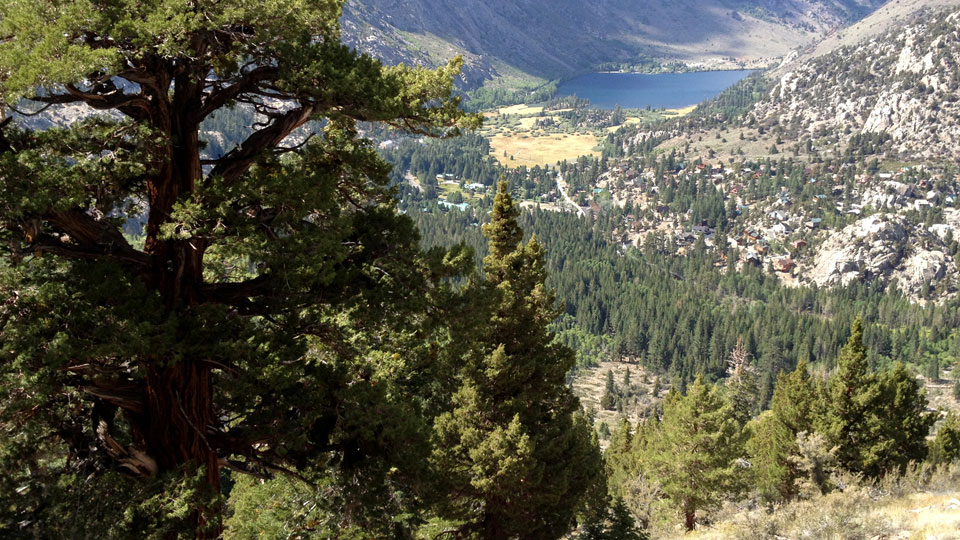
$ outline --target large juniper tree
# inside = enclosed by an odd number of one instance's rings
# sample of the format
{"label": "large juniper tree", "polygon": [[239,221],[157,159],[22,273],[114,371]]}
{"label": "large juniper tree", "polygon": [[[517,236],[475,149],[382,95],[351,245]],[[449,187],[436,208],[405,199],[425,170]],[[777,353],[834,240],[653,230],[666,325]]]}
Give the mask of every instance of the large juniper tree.
{"label": "large juniper tree", "polygon": [[[0,131],[0,216],[3,251],[0,311],[0,427],[4,431],[0,475],[2,524],[18,523],[42,536],[56,536],[54,524],[70,522],[76,536],[90,536],[81,523],[102,514],[97,535],[116,535],[123,524],[108,517],[114,505],[136,521],[136,508],[163,530],[175,522],[216,534],[221,468],[229,467],[259,474],[285,468],[308,478],[330,470],[371,494],[418,477],[408,466],[426,425],[425,364],[432,355],[413,350],[426,341],[425,303],[442,291],[430,284],[450,266],[420,253],[412,225],[393,211],[384,164],[358,132],[357,121],[383,122],[426,135],[448,135],[478,120],[460,112],[450,89],[460,66],[456,62],[435,71],[386,66],[339,43],[340,0],[10,0],[0,4],[0,105],[26,114],[51,105],[80,114],[67,125],[32,131],[5,120]],[[205,155],[204,123],[233,108],[256,116],[241,140],[221,155]],[[380,507],[339,491],[348,522]],[[138,215],[146,221],[138,242],[122,234],[123,222]],[[84,512],[56,517],[55,498],[83,505]],[[117,469],[152,480],[131,483],[118,480]],[[176,501],[194,494],[197,501],[184,512]]]}

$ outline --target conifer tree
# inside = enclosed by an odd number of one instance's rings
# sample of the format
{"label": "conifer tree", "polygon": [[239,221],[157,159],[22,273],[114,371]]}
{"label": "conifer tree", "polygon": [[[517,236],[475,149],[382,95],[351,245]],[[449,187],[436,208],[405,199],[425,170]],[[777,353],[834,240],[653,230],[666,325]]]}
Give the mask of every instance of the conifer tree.
{"label": "conifer tree", "polygon": [[791,374],[781,372],[778,377],[771,402],[771,408],[750,424],[750,438],[746,445],[753,465],[752,470],[756,486],[767,500],[790,500],[798,494],[797,480],[802,472],[797,465],[800,458],[797,437],[802,432],[811,432],[817,403],[815,389],[807,371],[807,363],[802,360]]}
{"label": "conifer tree", "polygon": [[960,415],[952,411],[946,418],[937,431],[936,437],[930,444],[929,461],[934,464],[948,464],[960,459]]}
{"label": "conifer tree", "polygon": [[[22,533],[42,537],[118,536],[131,527],[139,537],[168,536],[184,530],[215,537],[220,531],[219,485],[226,469],[265,476],[281,470],[327,483],[351,523],[363,522],[366,511],[387,523],[404,510],[394,492],[419,483],[430,424],[426,338],[436,331],[426,307],[446,294],[439,280],[467,259],[421,253],[413,223],[395,212],[385,164],[359,132],[357,122],[384,122],[422,135],[445,136],[478,125],[479,117],[461,112],[451,87],[462,63],[457,60],[437,70],[387,66],[340,43],[338,0],[110,1],[67,0],[39,3],[15,0],[0,4],[0,105],[26,113],[68,105],[82,114],[70,125],[33,130],[9,119],[0,123],[0,348],[0,445],[0,524],[25,523]],[[224,153],[207,153],[204,129],[216,118],[235,113],[249,119]],[[144,235],[135,241],[124,235],[124,221],[144,221]]]}
{"label": "conifer tree", "polygon": [[608,370],[606,378],[605,389],[600,401],[600,404],[603,409],[612,410],[616,408],[617,402],[617,398],[615,385],[612,370]]}
{"label": "conifer tree", "polygon": [[783,372],[778,376],[777,382],[771,402],[770,409],[781,422],[795,435],[803,431],[812,431],[815,419],[822,405],[819,401],[816,389],[808,371],[808,364],[804,361],[800,361],[794,371],[788,374]]}
{"label": "conifer tree", "polygon": [[862,448],[868,444],[867,415],[871,404],[876,402],[879,395],[874,379],[868,371],[867,354],[863,344],[862,323],[859,317],[854,322],[848,340],[839,353],[837,360],[837,372],[830,381],[826,397],[829,405],[820,420],[818,428],[828,439],[838,447],[836,456],[840,465],[849,470],[863,473],[864,465],[861,453]]}
{"label": "conifer tree", "polygon": [[617,499],[609,509],[600,518],[585,524],[575,539],[580,540],[646,540],[650,537],[646,532],[638,528],[633,517],[622,499]]}
{"label": "conifer tree", "polygon": [[635,436],[643,437],[639,427],[636,436],[633,432],[630,422],[626,418],[621,417],[618,425],[612,433],[607,447],[603,454],[606,473],[611,493],[618,497],[627,498],[626,487],[631,479],[638,473],[636,444],[644,444],[644,440],[637,440]]}
{"label": "conifer tree", "polygon": [[829,382],[826,405],[817,423],[818,430],[837,448],[836,457],[839,465],[850,471],[861,473],[873,478],[881,476],[893,468],[902,469],[911,461],[924,459],[926,451],[925,439],[935,419],[935,415],[925,412],[926,404],[925,392],[900,362],[894,368],[878,375],[868,372],[867,352],[863,344],[862,322],[859,317],[854,322],[849,339],[842,349],[837,360],[837,373]]}
{"label": "conifer tree", "polygon": [[752,418],[756,411],[759,393],[755,371],[750,361],[749,354],[744,345],[742,338],[738,338],[736,346],[731,352],[728,360],[727,385],[728,398],[731,404],[735,418],[742,428]]}
{"label": "conifer tree", "polygon": [[937,412],[928,412],[926,394],[921,385],[902,362],[897,362],[892,368],[880,374],[878,378],[879,395],[871,413],[871,436],[868,450],[864,452],[866,468],[865,472],[871,476],[879,476],[888,471],[903,471],[910,462],[918,462],[926,458],[928,448],[926,439],[937,418]]}
{"label": "conifer tree", "polygon": [[517,211],[506,182],[500,182],[490,223],[483,228],[491,250],[484,260],[485,277],[475,293],[492,295],[492,306],[487,323],[480,328],[476,355],[468,358],[462,375],[463,385],[453,398],[454,411],[442,415],[437,421],[434,463],[448,478],[452,495],[440,515],[459,523],[457,530],[462,537],[490,539],[555,539],[568,532],[578,511],[584,510],[589,498],[603,492],[601,458],[594,434],[579,410],[579,403],[566,383],[567,372],[573,367],[574,351],[556,341],[547,327],[559,314],[554,295],[544,284],[543,250],[535,237],[523,244]]}
{"label": "conifer tree", "polygon": [[747,425],[749,437],[745,445],[752,465],[751,474],[753,481],[761,496],[767,501],[788,500],[794,495],[794,473],[791,469],[790,457],[796,444],[796,439],[771,410],[762,413]]}
{"label": "conifer tree", "polygon": [[662,425],[643,460],[660,483],[662,491],[681,515],[687,530],[694,530],[698,513],[715,507],[724,497],[739,490],[745,479],[743,470],[738,463],[743,454],[743,443],[740,429],[733,415],[732,407],[720,395],[715,386],[704,383],[699,375],[684,396],[673,388],[665,398]]}
{"label": "conifer tree", "polygon": [[655,507],[662,495],[659,485],[645,462],[652,454],[652,445],[659,437],[660,423],[654,415],[641,422],[634,431],[626,418],[621,418],[620,426],[612,435],[604,456],[610,493],[614,500],[623,500],[630,512],[644,528],[648,526],[655,512]]}

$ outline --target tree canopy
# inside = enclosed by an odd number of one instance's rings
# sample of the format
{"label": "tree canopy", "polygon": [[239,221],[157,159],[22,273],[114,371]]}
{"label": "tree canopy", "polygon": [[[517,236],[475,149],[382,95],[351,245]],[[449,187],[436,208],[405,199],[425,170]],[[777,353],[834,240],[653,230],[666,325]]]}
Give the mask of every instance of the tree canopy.
{"label": "tree canopy", "polygon": [[[470,259],[459,252],[421,252],[413,223],[394,211],[385,165],[376,154],[357,122],[379,122],[421,134],[444,137],[479,124],[479,117],[462,112],[451,88],[461,60],[435,70],[384,65],[339,43],[340,1],[270,0],[187,1],[73,0],[61,2],[4,2],[0,9],[0,105],[15,115],[0,124],[0,215],[2,221],[0,423],[10,436],[0,456],[3,495],[22,494],[0,508],[3,523],[46,528],[89,526],[115,537],[139,515],[154,515],[158,529],[182,528],[213,536],[220,528],[218,495],[224,468],[262,476],[281,470],[309,479],[330,478],[328,503],[344,507],[347,522],[396,513],[410,500],[384,495],[418,482],[416,463],[426,461],[431,393],[428,377],[433,331],[450,292],[440,279],[466,268]],[[206,152],[204,123],[240,108],[256,120],[244,128],[242,140],[218,155]],[[139,510],[118,521],[110,504],[89,512],[88,525],[70,524],[56,504],[96,505],[98,492]],[[71,122],[44,126],[32,115],[46,109],[67,115]],[[141,237],[124,235],[124,225],[145,222]],[[148,479],[130,484],[120,473]]]}

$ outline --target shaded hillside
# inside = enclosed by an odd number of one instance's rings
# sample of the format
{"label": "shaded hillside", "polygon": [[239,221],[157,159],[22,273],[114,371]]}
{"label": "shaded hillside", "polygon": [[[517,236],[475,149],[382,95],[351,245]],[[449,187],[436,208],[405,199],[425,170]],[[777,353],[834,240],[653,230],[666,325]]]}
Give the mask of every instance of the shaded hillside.
{"label": "shaded hillside", "polygon": [[798,46],[812,41],[820,34],[860,18],[882,3],[878,0],[690,0],[641,2],[636,0],[606,0],[599,2],[525,0],[517,1],[495,0],[486,2],[443,0],[352,0],[345,9],[344,26],[347,40],[388,60],[434,61],[455,51],[466,53],[469,79],[474,83],[485,78],[510,77],[510,66],[535,76],[551,79],[566,76],[606,62],[639,62],[652,59],[717,64],[753,61],[781,56]]}
{"label": "shaded hillside", "polygon": [[928,159],[956,161],[960,136],[960,111],[958,89],[960,41],[960,0],[892,0],[862,20],[804,49],[793,52],[777,69],[744,80],[711,101],[700,105],[692,114],[673,123],[645,129],[629,136],[636,145],[651,139],[660,149],[681,151],[688,158],[779,158],[778,151],[785,151],[809,161],[874,157],[883,160],[923,161]]}

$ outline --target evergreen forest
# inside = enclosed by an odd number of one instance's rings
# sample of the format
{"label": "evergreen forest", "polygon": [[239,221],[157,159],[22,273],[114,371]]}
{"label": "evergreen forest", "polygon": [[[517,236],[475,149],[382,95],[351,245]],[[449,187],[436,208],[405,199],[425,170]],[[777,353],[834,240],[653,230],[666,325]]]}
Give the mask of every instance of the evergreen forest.
{"label": "evergreen forest", "polygon": [[[923,383],[960,370],[960,305],[947,284],[926,283],[921,300],[869,278],[838,287],[788,286],[764,266],[732,265],[742,254],[725,239],[739,236],[750,209],[731,204],[713,187],[705,164],[655,149],[660,138],[638,139],[639,126],[622,127],[625,111],[595,112],[584,99],[554,97],[555,83],[518,93],[486,88],[467,95],[456,89],[465,63],[459,56],[437,68],[387,64],[341,43],[342,0],[6,0],[0,3],[0,538],[638,540],[704,528],[733,505],[768,509],[912,478],[960,480],[960,416],[930,407]],[[843,159],[800,160],[797,155],[736,163],[746,196],[795,197],[832,226],[854,219],[840,210],[886,139],[861,136]],[[604,131],[594,155],[531,167],[502,165],[478,129],[485,119],[478,111],[513,100],[541,104],[566,123]],[[678,120],[655,115],[643,128],[657,132],[720,125],[741,117],[769,84],[757,74]],[[601,409],[616,410],[640,388],[651,398],[638,414],[605,424],[574,390],[574,382],[611,362],[629,366],[621,380],[607,370]],[[599,180],[615,168],[632,181],[649,170],[649,208],[618,204]],[[655,214],[683,216],[683,224],[714,232],[685,241],[661,231],[632,243],[627,231]],[[829,202],[819,203],[817,177],[838,177]],[[917,220],[935,222],[943,209],[917,210]],[[575,195],[576,211],[561,211],[566,189]],[[933,173],[919,169],[912,180],[935,183]]]}

